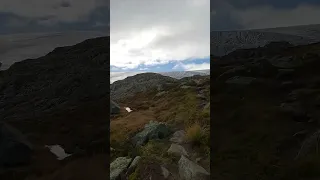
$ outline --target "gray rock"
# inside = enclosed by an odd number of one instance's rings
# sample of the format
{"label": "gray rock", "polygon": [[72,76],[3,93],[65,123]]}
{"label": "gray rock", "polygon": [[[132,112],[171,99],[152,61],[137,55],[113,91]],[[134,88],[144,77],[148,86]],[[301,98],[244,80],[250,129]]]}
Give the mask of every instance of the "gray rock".
{"label": "gray rock", "polygon": [[178,163],[179,168],[179,172],[180,176],[183,180],[209,180],[210,178],[210,174],[202,167],[191,161],[185,157],[183,156],[182,155]]}
{"label": "gray rock", "polygon": [[196,158],[196,163],[200,162],[202,158],[200,157],[198,158]]}
{"label": "gray rock", "polygon": [[184,85],[180,87],[183,89],[189,89],[191,87],[189,86]]}
{"label": "gray rock", "polygon": [[170,154],[173,154],[179,156],[184,155],[182,156],[187,156],[187,157],[189,156],[186,150],[181,145],[175,144],[171,144],[170,148],[166,151]]}
{"label": "gray rock", "polygon": [[128,171],[130,174],[133,170],[134,172],[134,170],[137,166],[139,162],[141,159],[141,157],[140,156],[136,156],[132,162],[131,163],[128,169]]}
{"label": "gray rock", "polygon": [[132,159],[130,158],[123,157],[119,157],[113,161],[110,165],[110,180],[115,180],[121,176],[122,175],[129,165]]}
{"label": "gray rock", "polygon": [[120,112],[120,106],[116,104],[116,103],[111,100],[110,101],[110,114],[119,114]]}
{"label": "gray rock", "polygon": [[178,130],[180,131],[176,131],[170,139],[170,141],[176,143],[180,144],[184,142],[185,136],[185,131],[183,130]]}
{"label": "gray rock", "polygon": [[21,132],[9,125],[3,122],[0,122],[0,166],[17,166],[29,163],[32,153],[33,148],[30,142],[28,142]]}
{"label": "gray rock", "polygon": [[255,82],[256,78],[250,77],[244,77],[237,76],[233,77],[227,80],[226,83],[229,84],[245,85],[250,85],[254,80]]}
{"label": "gray rock", "polygon": [[143,130],[135,135],[132,139],[132,141],[135,146],[139,146],[143,145],[149,141],[149,140],[156,139],[162,139],[167,137],[171,134],[171,130],[163,123],[161,123],[154,121],[150,121],[149,124],[146,124]]}
{"label": "gray rock", "polygon": [[170,174],[170,173],[165,167],[161,166],[162,174],[166,180],[169,176]]}
{"label": "gray rock", "polygon": [[210,107],[210,102],[208,102],[204,107],[204,109],[209,109]]}

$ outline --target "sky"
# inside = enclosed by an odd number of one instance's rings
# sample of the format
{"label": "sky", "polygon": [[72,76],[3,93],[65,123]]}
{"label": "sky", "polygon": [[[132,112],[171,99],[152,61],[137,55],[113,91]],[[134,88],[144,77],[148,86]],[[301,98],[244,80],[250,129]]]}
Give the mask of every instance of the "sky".
{"label": "sky", "polygon": [[31,58],[37,58],[43,56],[57,47],[72,45],[79,43],[87,39],[96,37],[109,35],[110,14],[109,11],[109,0],[30,0],[26,1],[18,0],[0,0],[0,62],[3,63],[1,69],[3,70],[8,68],[15,62]]}
{"label": "sky", "polygon": [[320,0],[215,0],[211,2],[211,30],[215,31],[228,30],[253,29],[280,27],[300,25],[316,24],[320,24]]}
{"label": "sky", "polygon": [[210,69],[210,0],[176,0],[172,1],[146,0],[110,0],[110,67],[112,72],[123,72],[144,71],[153,72],[170,71]]}
{"label": "sky", "polygon": [[30,0],[26,3],[21,3],[25,1],[17,0],[0,0],[0,34],[28,33],[57,31],[61,32],[68,31],[82,31],[87,30],[108,31],[109,27],[109,0],[49,0],[51,1],[43,0]]}

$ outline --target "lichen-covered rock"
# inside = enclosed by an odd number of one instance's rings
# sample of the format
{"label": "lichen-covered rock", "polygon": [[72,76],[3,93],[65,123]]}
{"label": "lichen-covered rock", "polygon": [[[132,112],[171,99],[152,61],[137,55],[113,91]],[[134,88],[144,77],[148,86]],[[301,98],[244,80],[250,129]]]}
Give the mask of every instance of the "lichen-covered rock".
{"label": "lichen-covered rock", "polygon": [[178,130],[180,131],[176,131],[170,139],[170,141],[176,143],[180,144],[184,142],[185,138],[185,131],[183,130]]}
{"label": "lichen-covered rock", "polygon": [[120,177],[121,174],[124,173],[124,172],[129,165],[132,159],[131,158],[123,157],[119,157],[113,161],[110,165],[110,180],[115,180]]}
{"label": "lichen-covered rock", "polygon": [[169,127],[168,127],[163,123],[158,122],[154,121],[150,121],[149,124],[146,124],[143,130],[135,135],[132,139],[132,141],[135,146],[139,146],[143,145],[149,141],[149,140],[156,139],[162,139],[169,136],[171,133],[171,131]]}
{"label": "lichen-covered rock", "polygon": [[134,171],[138,164],[141,159],[141,157],[140,156],[136,156],[131,163],[128,169],[127,174],[127,175],[132,173]]}
{"label": "lichen-covered rock", "polygon": [[202,167],[191,161],[184,156],[181,156],[181,157],[178,163],[179,168],[179,172],[180,176],[183,180],[209,180],[210,178],[210,174]]}
{"label": "lichen-covered rock", "polygon": [[167,152],[170,154],[173,154],[179,156],[183,155],[185,156],[189,156],[187,152],[184,147],[180,146],[182,145],[175,144],[171,144],[171,145]]}

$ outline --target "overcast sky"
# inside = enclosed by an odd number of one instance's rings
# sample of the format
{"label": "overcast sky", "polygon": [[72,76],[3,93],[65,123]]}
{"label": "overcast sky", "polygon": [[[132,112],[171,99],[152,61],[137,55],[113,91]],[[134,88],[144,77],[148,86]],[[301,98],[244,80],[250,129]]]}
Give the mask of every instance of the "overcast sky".
{"label": "overcast sky", "polygon": [[223,30],[246,29],[269,28],[274,27],[278,27],[299,25],[316,24],[320,24],[320,0],[215,0],[211,2],[211,30]]}
{"label": "overcast sky", "polygon": [[23,1],[21,0],[0,0],[0,34],[7,33],[38,32],[85,30],[99,30],[104,31],[108,30],[109,18],[109,0],[33,0]]}
{"label": "overcast sky", "polygon": [[210,69],[210,64],[209,56],[210,54],[210,0],[167,0],[163,1],[155,0],[110,0],[110,24],[111,50],[110,59],[111,71],[168,71],[187,70]]}
{"label": "overcast sky", "polygon": [[[108,35],[110,19],[109,6],[109,0],[30,0],[26,1],[20,0],[0,0],[0,60],[3,64],[1,69],[7,69],[15,62],[31,58],[37,58],[46,54],[57,47],[72,45],[90,38]],[[60,32],[58,34],[54,32]]]}

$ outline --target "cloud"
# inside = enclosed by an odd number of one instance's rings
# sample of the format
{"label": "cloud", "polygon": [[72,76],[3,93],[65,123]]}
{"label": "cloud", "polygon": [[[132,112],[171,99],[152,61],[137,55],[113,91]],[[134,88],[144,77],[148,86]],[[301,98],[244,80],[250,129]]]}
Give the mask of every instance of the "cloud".
{"label": "cloud", "polygon": [[111,40],[110,64],[119,67],[123,67],[132,69],[136,68],[140,65],[154,65],[165,64],[171,61],[181,61],[192,58],[204,58],[209,56],[210,52],[210,0],[183,0],[167,1],[147,0],[125,1],[111,0],[110,5],[110,34]]}
{"label": "cloud", "polygon": [[250,0],[246,1],[247,7],[241,6],[233,0],[225,1],[218,0],[213,3],[212,7],[215,13],[211,13],[211,24],[212,30],[224,30],[247,29],[254,29],[265,28],[280,27],[300,25],[316,24],[320,24],[320,19],[318,18],[320,15],[320,5],[303,3],[297,1],[284,3],[278,3],[274,1],[267,3],[264,1],[254,1]]}
{"label": "cloud", "polygon": [[44,17],[51,17],[50,20],[52,22],[67,22],[84,21],[90,14],[93,11],[97,8],[102,6],[106,6],[107,0],[90,0],[92,1],[84,0],[79,0],[75,1],[69,0],[70,1],[52,0],[48,1],[38,0],[31,0],[23,4],[21,0],[0,0],[0,12],[7,13],[11,13],[18,16],[28,18],[36,19],[40,19]]}
{"label": "cloud", "polygon": [[187,71],[202,70],[206,70],[210,69],[210,63],[203,63],[199,64],[193,63],[186,64],[182,63],[179,63],[175,65],[172,69],[176,70],[178,69],[182,69]]}
{"label": "cloud", "polygon": [[268,28],[273,27],[290,26],[301,25],[316,24],[320,23],[320,19],[317,17],[320,17],[320,6],[310,5],[306,4],[302,4],[292,9],[280,9],[270,6],[264,6],[252,8],[244,10],[235,10],[234,14],[238,22],[245,27],[250,29],[257,28]]}

